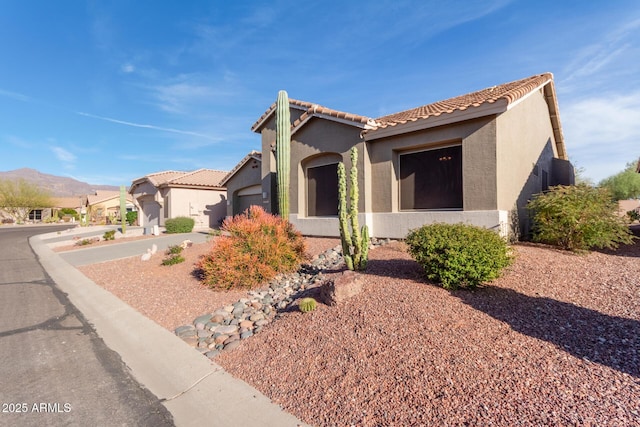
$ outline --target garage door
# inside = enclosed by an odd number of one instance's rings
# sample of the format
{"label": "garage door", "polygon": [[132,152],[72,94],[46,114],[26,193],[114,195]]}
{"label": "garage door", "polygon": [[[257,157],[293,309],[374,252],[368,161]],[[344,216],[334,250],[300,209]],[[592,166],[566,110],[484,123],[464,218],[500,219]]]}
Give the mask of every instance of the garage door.
{"label": "garage door", "polygon": [[236,215],[242,213],[252,205],[262,206],[262,192],[261,185],[254,185],[238,190],[236,193],[235,201],[233,210],[233,214]]}
{"label": "garage door", "polygon": [[144,220],[144,226],[147,227],[157,225],[159,225],[160,211],[160,206],[158,202],[152,201],[144,201],[141,206],[142,208]]}

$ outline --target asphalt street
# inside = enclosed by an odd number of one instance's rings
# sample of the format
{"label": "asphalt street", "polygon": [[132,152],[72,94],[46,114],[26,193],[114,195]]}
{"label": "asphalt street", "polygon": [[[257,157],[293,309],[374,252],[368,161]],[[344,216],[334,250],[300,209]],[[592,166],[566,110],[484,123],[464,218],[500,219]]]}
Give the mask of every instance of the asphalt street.
{"label": "asphalt street", "polygon": [[107,347],[92,327],[43,269],[28,242],[30,236],[64,229],[64,226],[12,227],[0,227],[0,426],[116,425],[121,426],[138,426],[142,425],[165,426],[174,425],[172,415],[161,403],[158,398],[135,380],[118,354]]}

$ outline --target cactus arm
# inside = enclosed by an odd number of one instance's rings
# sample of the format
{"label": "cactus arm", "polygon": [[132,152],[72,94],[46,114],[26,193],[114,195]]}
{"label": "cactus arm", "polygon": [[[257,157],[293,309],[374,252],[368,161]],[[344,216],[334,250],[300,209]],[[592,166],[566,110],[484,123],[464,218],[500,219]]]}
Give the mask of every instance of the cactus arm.
{"label": "cactus arm", "polygon": [[343,163],[338,163],[338,199],[339,201],[338,205],[339,227],[343,256],[345,259],[350,256],[351,252],[350,248],[351,244],[351,238],[349,230],[348,219],[346,196],[346,175],[345,168]]}
{"label": "cactus arm", "polygon": [[362,230],[362,248],[360,262],[360,270],[365,270],[368,262],[368,255],[370,239],[367,225],[363,225]]}
{"label": "cactus arm", "polygon": [[290,109],[287,91],[281,90],[278,94],[276,109],[276,126],[277,130],[276,137],[276,170],[278,206],[278,210],[281,217],[288,221],[289,218],[289,192],[290,170],[290,134],[291,130],[290,115]]}
{"label": "cactus arm", "polygon": [[350,173],[350,208],[349,215],[351,223],[354,267],[359,268],[361,256],[362,248],[360,230],[358,218],[358,209],[359,195],[357,171],[357,161],[358,155],[356,146],[351,148],[350,153],[351,164]]}

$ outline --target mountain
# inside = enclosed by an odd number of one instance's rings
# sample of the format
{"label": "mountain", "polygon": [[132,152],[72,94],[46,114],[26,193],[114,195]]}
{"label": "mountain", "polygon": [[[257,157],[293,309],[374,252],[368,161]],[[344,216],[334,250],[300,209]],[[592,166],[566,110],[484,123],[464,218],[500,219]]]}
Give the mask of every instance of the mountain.
{"label": "mountain", "polygon": [[93,194],[98,190],[119,190],[119,186],[101,185],[90,184],[70,178],[42,173],[36,170],[28,168],[22,168],[10,171],[0,172],[0,179],[23,179],[36,185],[41,188],[49,191],[53,197],[68,197],[85,195],[89,194]]}

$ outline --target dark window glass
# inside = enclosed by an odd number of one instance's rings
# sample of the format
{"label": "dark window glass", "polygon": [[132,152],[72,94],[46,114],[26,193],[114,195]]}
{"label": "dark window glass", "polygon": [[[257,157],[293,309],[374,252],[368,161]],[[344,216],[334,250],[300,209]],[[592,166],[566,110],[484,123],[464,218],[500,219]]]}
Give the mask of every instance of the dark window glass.
{"label": "dark window glass", "polygon": [[307,196],[307,216],[336,216],[338,213],[338,190],[337,163],[315,167],[309,167],[307,170],[308,191]]}
{"label": "dark window glass", "polygon": [[29,219],[32,220],[41,220],[42,218],[42,210],[31,210],[29,214]]}
{"label": "dark window glass", "polygon": [[462,146],[456,146],[400,155],[400,210],[423,209],[462,209],[463,205],[462,188]]}

